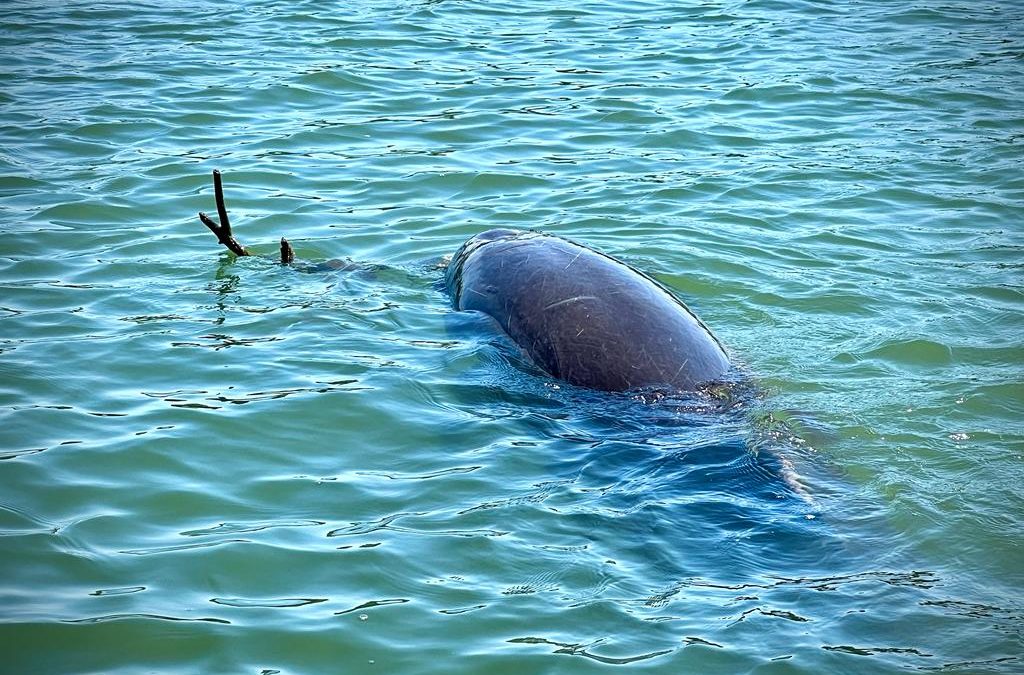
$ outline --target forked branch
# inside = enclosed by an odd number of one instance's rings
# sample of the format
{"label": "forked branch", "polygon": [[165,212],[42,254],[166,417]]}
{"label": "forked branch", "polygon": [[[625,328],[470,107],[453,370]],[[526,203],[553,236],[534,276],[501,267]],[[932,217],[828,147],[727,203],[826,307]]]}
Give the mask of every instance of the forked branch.
{"label": "forked branch", "polygon": [[[233,236],[224,199],[221,173],[217,170],[213,170],[213,178],[215,198],[220,223],[216,222],[204,212],[199,212],[199,217],[202,223],[208,227],[217,237],[219,242],[238,256],[251,256],[248,250],[237,241]],[[282,238],[280,244],[280,262],[284,265],[291,265],[294,261],[294,252],[290,244],[286,239]]]}
{"label": "forked branch", "polygon": [[228,217],[224,199],[221,175],[219,170],[213,170],[213,177],[215,197],[220,222],[219,224],[203,212],[199,212],[199,218],[217,237],[219,242],[238,256],[246,256],[250,255],[246,248],[234,239]]}

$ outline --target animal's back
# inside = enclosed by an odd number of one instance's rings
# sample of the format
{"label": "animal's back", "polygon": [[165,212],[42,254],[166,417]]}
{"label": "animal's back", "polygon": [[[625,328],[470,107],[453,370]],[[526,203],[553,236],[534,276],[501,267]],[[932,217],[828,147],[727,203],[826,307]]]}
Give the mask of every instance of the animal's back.
{"label": "animal's back", "polygon": [[702,383],[722,378],[729,370],[729,361],[719,343],[701,321],[678,299],[658,283],[621,262],[573,242],[549,235],[500,230],[485,232],[467,243],[453,259],[448,280],[457,309],[479,310],[493,317],[536,364],[553,376],[579,386],[611,391],[657,386],[691,391]]}

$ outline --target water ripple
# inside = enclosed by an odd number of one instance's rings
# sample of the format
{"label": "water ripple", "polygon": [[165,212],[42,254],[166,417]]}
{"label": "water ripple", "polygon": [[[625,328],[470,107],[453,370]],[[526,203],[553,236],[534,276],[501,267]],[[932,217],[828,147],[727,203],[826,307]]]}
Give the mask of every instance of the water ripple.
{"label": "water ripple", "polygon": [[80,619],[66,620],[66,623],[79,623],[90,624],[121,621],[137,619],[153,620],[177,622],[203,622],[223,624],[230,624],[230,622],[222,619],[214,618],[188,618],[150,614],[112,614],[108,615]]}

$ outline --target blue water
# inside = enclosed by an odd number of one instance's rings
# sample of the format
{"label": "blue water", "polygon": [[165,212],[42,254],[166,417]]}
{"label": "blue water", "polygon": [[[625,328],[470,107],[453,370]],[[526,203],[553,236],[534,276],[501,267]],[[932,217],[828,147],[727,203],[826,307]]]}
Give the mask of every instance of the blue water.
{"label": "blue water", "polygon": [[[825,2],[431,2],[53,3],[7,0],[0,28],[0,672],[7,673],[659,673],[1018,673],[1024,666],[1024,346],[1022,337],[1024,7],[1015,1]],[[652,399],[579,390],[539,374],[483,317],[451,311],[439,265],[470,235],[494,227],[538,228],[583,242],[647,272],[678,292],[722,340],[751,383],[723,399]],[[195,218],[215,210],[209,172],[221,169],[236,236],[258,256],[235,259]],[[353,259],[362,265],[344,272],[303,273],[274,263],[279,237],[288,236],[301,260]]]}

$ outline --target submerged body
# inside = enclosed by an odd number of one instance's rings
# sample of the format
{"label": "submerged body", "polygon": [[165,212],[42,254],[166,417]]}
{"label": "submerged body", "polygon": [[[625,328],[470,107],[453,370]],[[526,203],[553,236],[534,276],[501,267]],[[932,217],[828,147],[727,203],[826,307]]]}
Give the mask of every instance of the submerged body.
{"label": "submerged body", "polygon": [[456,309],[480,311],[494,318],[536,365],[554,377],[578,386],[610,391],[661,386],[685,392],[725,377],[730,368],[729,359],[713,334],[679,299],[657,282],[620,261],[559,237],[532,232],[499,229],[487,231],[467,241],[454,257],[447,271],[447,283]]}

